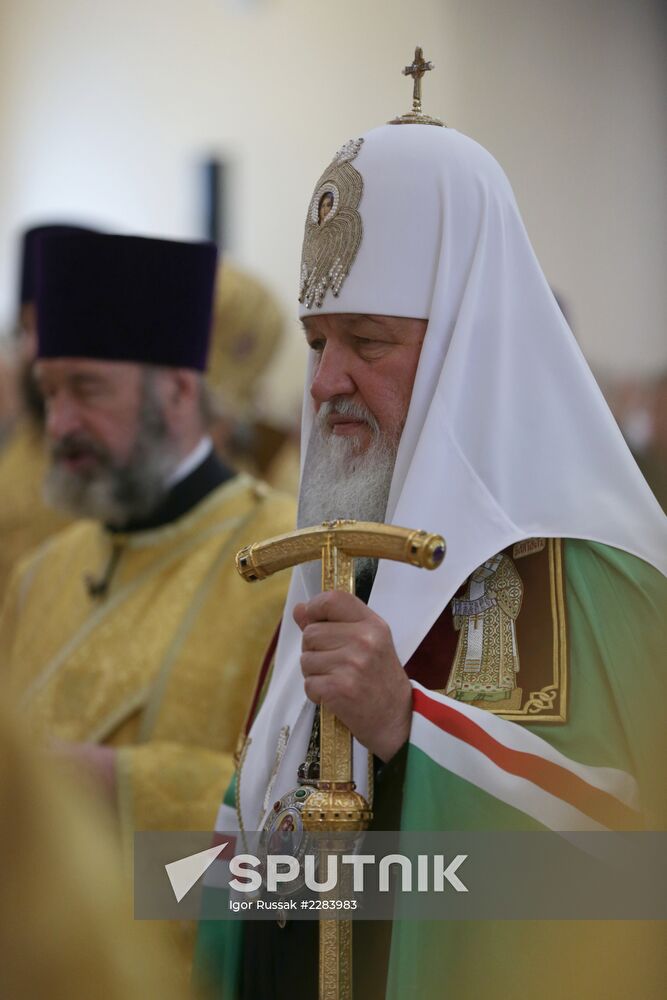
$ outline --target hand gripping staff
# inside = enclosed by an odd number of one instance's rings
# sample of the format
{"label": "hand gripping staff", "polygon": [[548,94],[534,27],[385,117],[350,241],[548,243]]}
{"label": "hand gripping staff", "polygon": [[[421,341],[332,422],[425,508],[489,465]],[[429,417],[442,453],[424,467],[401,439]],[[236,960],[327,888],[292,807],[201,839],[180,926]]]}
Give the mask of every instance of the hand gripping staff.
{"label": "hand gripping staff", "polygon": [[[236,557],[237,570],[246,581],[253,582],[295,565],[322,559],[322,591],[355,592],[354,559],[360,557],[393,560],[432,570],[441,565],[445,555],[445,541],[440,535],[379,523],[336,520],[252,544],[239,551]],[[321,706],[320,737],[320,780],[304,806],[302,815],[304,830],[311,832],[322,832],[333,835],[366,829],[372,817],[368,804],[355,789],[352,773],[352,737],[350,732],[325,706]],[[352,1000],[352,932],[350,920],[320,920],[319,1000]]]}

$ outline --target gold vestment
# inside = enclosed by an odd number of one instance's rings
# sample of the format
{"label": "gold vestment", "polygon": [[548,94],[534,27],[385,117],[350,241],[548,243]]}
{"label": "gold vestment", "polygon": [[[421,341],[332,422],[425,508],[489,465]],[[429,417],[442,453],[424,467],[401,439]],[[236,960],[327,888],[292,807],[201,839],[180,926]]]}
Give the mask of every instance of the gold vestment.
{"label": "gold vestment", "polygon": [[[12,582],[0,624],[0,661],[8,670],[32,731],[39,739],[102,743],[118,747],[119,808],[124,834],[136,829],[203,830],[212,827],[217,808],[233,771],[232,756],[264,652],[280,619],[288,580],[278,577],[260,588],[247,588],[235,570],[234,555],[243,544],[293,528],[294,502],[242,475],[224,483],[180,519],[157,529],[124,535],[110,533],[95,522],[79,521],[49,541],[20,567]],[[86,581],[103,579],[116,546],[120,551],[107,593],[91,598]]]}
{"label": "gold vestment", "polygon": [[17,426],[0,452],[0,604],[13,569],[20,559],[38,546],[46,539],[67,525],[69,519],[48,507],[42,498],[42,488],[46,467],[46,460],[42,433],[34,422],[25,417]]}
{"label": "gold vestment", "polygon": [[[20,565],[12,580],[0,622],[0,668],[8,672],[32,733],[40,741],[92,742],[117,747],[118,810],[125,854],[131,860],[133,830],[213,830],[217,809],[234,770],[233,756],[265,650],[281,617],[289,577],[278,574],[261,587],[249,588],[235,570],[234,555],[243,545],[293,529],[295,517],[295,501],[241,474],[218,487],[181,518],[157,529],[121,535],[110,532],[94,521],[79,521],[52,538]],[[114,566],[105,595],[90,596],[90,583],[104,578]],[[189,949],[187,930],[181,945],[186,960]]]}
{"label": "gold vestment", "polygon": [[133,920],[131,905],[121,879],[117,840],[111,827],[109,813],[90,794],[91,790],[72,783],[63,767],[33,749],[7,703],[0,698],[0,856],[5,859],[0,907],[0,976],[2,997],[15,999],[42,998],[54,1000],[132,1000],[180,1000],[192,996],[179,972],[177,958],[162,939],[164,928],[160,923]]}

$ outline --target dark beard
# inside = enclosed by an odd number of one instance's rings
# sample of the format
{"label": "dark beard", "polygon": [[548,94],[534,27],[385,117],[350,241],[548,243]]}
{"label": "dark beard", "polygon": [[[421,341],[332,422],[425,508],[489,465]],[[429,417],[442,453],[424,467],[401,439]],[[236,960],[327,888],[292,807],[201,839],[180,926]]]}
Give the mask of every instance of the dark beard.
{"label": "dark beard", "polygon": [[[81,435],[74,434],[60,441],[51,451],[51,465],[45,485],[46,499],[52,505],[78,517],[86,517],[101,521],[112,527],[121,529],[130,522],[142,520],[151,515],[167,494],[166,479],[177,463],[177,459],[160,405],[148,373],[144,384],[142,405],[137,436],[130,458],[122,467],[117,466],[105,448]],[[90,451],[98,458],[98,469],[84,476],[69,472],[61,463],[61,459],[80,450]]]}

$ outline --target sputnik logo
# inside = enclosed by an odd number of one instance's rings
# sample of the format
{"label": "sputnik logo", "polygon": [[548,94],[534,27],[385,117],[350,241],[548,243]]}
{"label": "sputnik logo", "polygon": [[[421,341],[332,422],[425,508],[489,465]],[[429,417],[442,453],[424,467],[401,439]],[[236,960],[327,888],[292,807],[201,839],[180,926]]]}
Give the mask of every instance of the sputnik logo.
{"label": "sputnik logo", "polygon": [[204,874],[221,853],[229,842],[225,842],[221,844],[170,863],[164,865],[176,899],[179,903]]}

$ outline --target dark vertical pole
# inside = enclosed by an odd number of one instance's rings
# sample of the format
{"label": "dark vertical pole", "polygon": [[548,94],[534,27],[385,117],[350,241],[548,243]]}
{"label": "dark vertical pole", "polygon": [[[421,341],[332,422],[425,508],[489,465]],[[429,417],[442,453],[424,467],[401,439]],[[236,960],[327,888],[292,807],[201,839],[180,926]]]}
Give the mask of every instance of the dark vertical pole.
{"label": "dark vertical pole", "polygon": [[204,183],[203,228],[205,237],[217,243],[221,251],[227,249],[229,244],[228,219],[225,202],[226,192],[227,166],[222,160],[211,158],[203,163]]}

